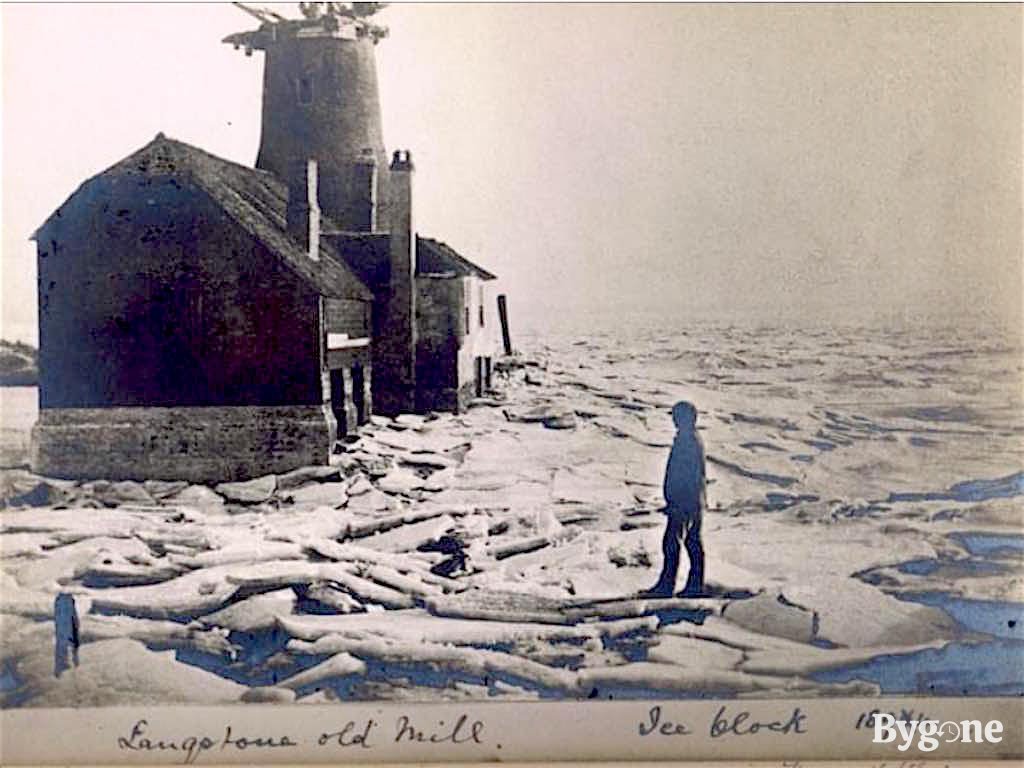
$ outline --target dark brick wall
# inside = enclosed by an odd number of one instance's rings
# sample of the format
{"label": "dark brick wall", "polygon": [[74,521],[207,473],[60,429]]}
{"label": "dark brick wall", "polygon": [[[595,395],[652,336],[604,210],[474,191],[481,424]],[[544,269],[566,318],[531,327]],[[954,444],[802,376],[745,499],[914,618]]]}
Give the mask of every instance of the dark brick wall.
{"label": "dark brick wall", "polygon": [[371,331],[370,324],[371,303],[351,300],[324,298],[325,328],[327,333],[348,333],[351,338],[369,337]]}
{"label": "dark brick wall", "polygon": [[352,40],[324,37],[298,39],[285,35],[267,48],[264,75],[261,143],[256,165],[285,179],[293,162],[313,158],[319,163],[319,198],[322,211],[346,230],[366,230],[369,218],[366,206],[369,197],[363,184],[368,176],[359,161],[365,160],[364,149],[369,149],[378,169],[376,199],[380,205],[386,205],[387,166],[382,137],[380,109],[373,43],[367,38]]}
{"label": "dark brick wall", "polygon": [[150,405],[163,406],[292,405],[321,403],[318,296],[291,270],[215,205],[202,191],[181,178],[128,174],[96,178],[71,199],[38,235],[40,323],[40,400],[42,408]]}
{"label": "dark brick wall", "polygon": [[416,307],[417,339],[416,359],[417,371],[417,410],[457,410],[459,406],[458,352],[462,334],[462,318],[464,314],[462,281],[458,279],[420,277],[416,279],[417,295]]}

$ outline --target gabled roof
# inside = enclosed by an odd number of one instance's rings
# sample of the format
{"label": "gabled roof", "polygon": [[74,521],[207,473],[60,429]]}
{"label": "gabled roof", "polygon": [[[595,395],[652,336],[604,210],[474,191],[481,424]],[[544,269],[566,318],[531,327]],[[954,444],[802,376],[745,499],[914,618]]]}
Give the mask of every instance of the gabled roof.
{"label": "gabled roof", "polygon": [[484,280],[494,280],[496,276],[466,259],[445,243],[434,239],[417,236],[417,275],[438,274],[450,274],[460,277],[477,277]]}
{"label": "gabled roof", "polygon": [[[372,292],[328,244],[321,242],[319,261],[310,259],[305,250],[286,231],[287,186],[270,173],[240,165],[210,154],[188,144],[167,138],[161,133],[148,145],[82,184],[69,199],[73,199],[90,183],[102,177],[132,174],[185,177],[203,190],[239,225],[276,255],[318,292],[329,297],[372,300]],[[59,207],[38,230],[43,232],[60,214]],[[335,226],[327,221],[324,228]]]}
{"label": "gabled roof", "polygon": [[390,238],[389,233],[359,232],[349,232],[322,232],[321,236],[331,244],[350,269],[354,271],[371,290],[378,291],[386,287],[390,274],[389,258]]}
{"label": "gabled roof", "polygon": [[[371,289],[378,290],[386,286],[389,276],[389,233],[328,232],[324,235],[352,270],[356,272]],[[495,275],[467,260],[446,244],[434,239],[417,236],[417,276],[454,277],[477,277],[484,280],[496,279]]]}

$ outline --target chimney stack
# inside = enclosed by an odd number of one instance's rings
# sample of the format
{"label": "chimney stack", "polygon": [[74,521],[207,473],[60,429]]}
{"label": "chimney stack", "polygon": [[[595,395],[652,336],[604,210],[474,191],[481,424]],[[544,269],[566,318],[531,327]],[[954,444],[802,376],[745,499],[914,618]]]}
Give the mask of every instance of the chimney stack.
{"label": "chimney stack", "polygon": [[371,232],[376,231],[379,210],[378,199],[378,169],[377,160],[371,148],[364,148],[359,158],[354,165],[353,180],[356,186],[353,197],[353,204],[352,221],[355,231],[362,231]]}
{"label": "chimney stack", "polygon": [[288,196],[286,215],[286,227],[288,232],[306,251],[311,260],[319,260],[320,214],[318,199],[318,166],[315,160],[309,159],[298,163],[289,175]]}
{"label": "chimney stack", "polygon": [[393,286],[396,281],[411,284],[416,270],[416,258],[415,231],[412,206],[412,180],[414,169],[410,151],[394,151],[390,169],[390,177],[388,186],[389,198],[387,209],[390,241],[391,280]]}
{"label": "chimney stack", "polygon": [[413,167],[410,153],[395,151],[389,171],[387,184],[383,186],[388,192],[386,211],[389,240],[389,281],[381,319],[381,334],[374,342],[374,409],[380,413],[390,415],[415,410],[416,362],[416,234],[413,221],[412,200],[412,183]]}

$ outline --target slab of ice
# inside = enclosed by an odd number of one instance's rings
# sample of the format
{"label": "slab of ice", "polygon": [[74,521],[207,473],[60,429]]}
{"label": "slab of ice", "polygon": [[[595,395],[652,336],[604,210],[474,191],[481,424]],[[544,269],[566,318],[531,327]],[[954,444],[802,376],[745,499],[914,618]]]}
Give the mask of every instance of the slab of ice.
{"label": "slab of ice", "polygon": [[[0,614],[27,618],[38,621],[52,621],[54,616],[54,607],[55,593],[33,590],[27,590],[20,587],[14,581],[13,585],[5,580],[0,605]],[[76,602],[76,609],[79,614],[87,613],[90,609],[92,604],[91,598],[73,590]]]}
{"label": "slab of ice", "polygon": [[447,455],[433,451],[410,451],[399,454],[398,459],[400,464],[411,467],[418,467],[430,470],[438,470],[453,469],[459,465],[459,460]]}
{"label": "slab of ice", "polygon": [[350,497],[347,509],[355,515],[362,514],[369,514],[398,507],[398,503],[389,496],[374,487],[367,491]]}
{"label": "slab of ice", "polygon": [[332,636],[359,636],[371,634],[412,643],[419,641],[456,645],[492,646],[541,641],[579,641],[589,638],[616,637],[633,632],[656,629],[657,619],[600,622],[570,626],[511,621],[488,621],[439,617],[418,609],[379,614],[363,614],[348,616],[298,616],[282,617],[279,623],[293,637],[316,643],[316,648],[306,647],[306,652],[330,653]]}
{"label": "slab of ice", "polygon": [[48,533],[18,533],[0,535],[0,558],[12,558],[28,556],[42,556],[44,546],[51,546],[57,542]]}
{"label": "slab of ice", "polygon": [[157,583],[179,576],[188,569],[165,559],[150,565],[139,565],[118,557],[103,556],[80,576],[84,584],[97,584],[101,586],[139,586]]}
{"label": "slab of ice", "polygon": [[959,634],[954,621],[939,609],[898,600],[856,579],[823,576],[811,583],[790,584],[785,587],[786,594],[794,601],[814,609],[820,617],[818,635],[838,645],[853,647],[866,647],[886,645],[911,645],[952,638]]}
{"label": "slab of ice", "polygon": [[424,568],[423,564],[405,557],[398,557],[394,554],[382,552],[350,542],[343,544],[327,539],[312,539],[307,544],[307,549],[323,557],[337,561],[375,564],[406,571]]}
{"label": "slab of ice", "polygon": [[254,540],[240,542],[217,549],[201,553],[191,557],[178,557],[177,562],[192,568],[202,568],[226,565],[234,563],[252,563],[271,560],[304,559],[303,547],[297,543],[269,541],[257,536]]}
{"label": "slab of ice", "polygon": [[750,651],[740,667],[745,671],[753,673],[785,676],[790,675],[808,676],[816,672],[861,664],[881,656],[887,657],[911,654],[930,648],[939,648],[946,644],[944,640],[936,642],[906,646],[883,646],[863,648],[846,648],[826,649],[815,647],[801,647],[797,649],[779,649],[756,651]]}
{"label": "slab of ice", "polygon": [[362,612],[366,610],[366,606],[342,588],[334,584],[315,582],[305,589],[304,597],[308,600],[314,601],[331,609],[336,613],[345,614]]}
{"label": "slab of ice", "polygon": [[687,693],[704,696],[711,694],[729,694],[747,691],[766,690],[779,685],[778,678],[725,669],[711,669],[694,666],[682,666],[672,663],[634,662],[626,665],[580,669],[579,674],[579,685],[584,692],[596,690],[595,698],[603,698],[602,690],[609,689],[619,698],[617,688],[624,688],[633,691],[676,693]]}
{"label": "slab of ice", "polygon": [[374,487],[367,477],[363,473],[359,472],[352,477],[347,487],[347,493],[350,498],[364,494],[374,490]]}
{"label": "slab of ice", "polygon": [[489,675],[500,675],[531,682],[536,685],[555,690],[574,691],[577,685],[576,674],[568,670],[550,667],[510,654],[475,648],[448,646],[432,643],[401,641],[368,634],[361,636],[351,636],[333,635],[330,643],[341,652],[345,652],[362,659],[373,659],[405,665],[418,664],[480,676]]}
{"label": "slab of ice", "polygon": [[364,662],[345,652],[338,652],[327,660],[311,668],[297,674],[279,683],[281,687],[295,690],[340,677],[365,673],[367,667]]}
{"label": "slab of ice", "polygon": [[599,471],[588,471],[576,468],[569,468],[556,471],[552,485],[551,494],[553,500],[560,502],[578,502],[592,504],[607,504],[615,508],[625,509],[635,505],[635,500],[631,491],[622,482],[611,479]]}
{"label": "slab of ice", "polygon": [[338,585],[360,600],[393,608],[405,608],[413,606],[413,597],[359,576],[355,565],[344,563],[315,563],[299,561],[272,561],[267,563],[249,566],[237,567],[225,578],[230,584],[252,590],[259,589],[268,590],[278,587],[296,585],[309,585],[321,582],[330,582]]}
{"label": "slab of ice", "polygon": [[172,481],[148,480],[143,482],[143,486],[146,492],[155,500],[160,500],[179,493],[187,488],[189,484],[184,481]]}
{"label": "slab of ice", "polygon": [[611,436],[631,440],[643,446],[658,448],[671,448],[674,438],[674,432],[670,434],[663,430],[650,430],[643,421],[635,417],[629,416],[602,416],[593,420],[594,424]]}
{"label": "slab of ice", "polygon": [[305,505],[326,506],[336,508],[344,506],[348,500],[345,485],[339,482],[325,482],[323,483],[312,483],[297,488],[279,493],[280,497],[297,505]]}
{"label": "slab of ice", "polygon": [[359,574],[364,576],[382,585],[411,596],[420,598],[433,596],[442,593],[438,586],[426,583],[415,574],[405,575],[400,573],[395,569],[386,565],[377,564],[360,567]]}
{"label": "slab of ice", "polygon": [[414,605],[414,598],[410,595],[361,577],[349,567],[339,563],[323,566],[322,572],[326,580],[335,582],[362,601],[372,603],[394,609],[408,608]]}
{"label": "slab of ice", "polygon": [[[201,569],[155,585],[97,590],[93,591],[94,609],[109,613],[122,613],[133,616],[158,619],[203,615],[219,608],[234,592],[236,587],[227,579],[238,566],[227,565]],[[249,566],[255,569],[262,568],[262,565]]]}
{"label": "slab of ice", "polygon": [[273,496],[277,486],[277,478],[273,475],[265,476],[246,481],[222,483],[216,486],[214,490],[229,501],[244,504],[255,504],[265,502]]}
{"label": "slab of ice", "polygon": [[92,536],[107,536],[115,538],[130,537],[139,520],[137,516],[116,509],[87,512],[77,509],[50,509],[27,509],[5,510],[0,518],[0,533],[19,532],[51,532],[58,536],[60,540],[69,543]]}
{"label": "slab of ice", "polygon": [[[718,669],[725,670],[736,669],[745,657],[743,652],[713,641],[705,641],[670,635],[661,636],[657,644],[648,650],[647,657],[650,662],[672,664],[703,669]],[[744,671],[757,672],[758,670],[745,668]],[[770,671],[768,674],[779,674]]]}
{"label": "slab of ice", "polygon": [[198,649],[208,653],[220,655],[233,655],[236,650],[223,634],[191,625],[185,625],[177,622],[135,618],[124,616],[112,616],[89,614],[80,609],[80,636],[83,643],[127,637],[161,649],[174,648]]}
{"label": "slab of ice", "polygon": [[770,650],[797,655],[814,646],[760,633],[744,628],[718,616],[707,616],[701,624],[679,623],[667,626],[660,630],[664,634],[695,638],[720,643],[726,646],[745,651]]}
{"label": "slab of ice", "polygon": [[7,504],[13,507],[50,507],[68,504],[75,499],[76,494],[72,484],[31,477],[21,481],[9,482],[3,490],[3,497]]}
{"label": "slab of ice", "polygon": [[68,583],[84,574],[95,564],[102,564],[105,559],[122,562],[148,558],[151,550],[141,541],[134,539],[97,536],[48,550],[44,558],[11,565],[7,569],[24,588],[56,590],[58,584]]}
{"label": "slab of ice", "polygon": [[166,502],[170,504],[194,507],[203,510],[210,510],[223,509],[225,502],[224,498],[206,486],[200,485],[192,485],[166,498]]}
{"label": "slab of ice", "polygon": [[395,468],[377,482],[377,488],[385,493],[392,494],[410,495],[413,491],[423,489],[424,479],[414,472],[405,468]]}
{"label": "slab of ice", "polygon": [[95,497],[108,506],[118,506],[126,504],[137,504],[150,505],[155,503],[153,496],[148,492],[143,484],[135,481],[121,481],[112,483],[94,492]]}
{"label": "slab of ice", "polygon": [[317,465],[299,468],[277,476],[276,486],[278,490],[290,490],[312,482],[336,482],[342,480],[339,468],[325,465]]}
{"label": "slab of ice", "polygon": [[256,595],[201,617],[198,622],[207,626],[215,626],[238,632],[255,632],[276,626],[278,617],[293,614],[296,602],[296,595],[292,589],[281,589],[275,591]]}
{"label": "slab of ice", "polygon": [[724,617],[734,624],[758,633],[787,639],[802,643],[808,643],[814,638],[816,626],[815,613],[794,605],[779,593],[766,591],[748,599],[733,601],[726,605],[723,610]]}
{"label": "slab of ice", "polygon": [[419,522],[396,526],[386,532],[360,538],[360,545],[381,551],[402,552],[414,549],[423,544],[436,539],[452,528],[454,520],[450,515],[440,514],[439,516]]}
{"label": "slab of ice", "polygon": [[347,536],[354,517],[350,507],[339,510],[324,505],[311,510],[302,510],[288,509],[276,514],[265,516],[263,522],[266,539],[289,542],[304,545],[311,540],[324,538],[333,539]]}
{"label": "slab of ice", "polygon": [[249,688],[242,694],[240,701],[247,703],[288,704],[293,703],[296,699],[295,691],[283,687],[267,686],[259,686]]}
{"label": "slab of ice", "polygon": [[237,702],[247,688],[213,674],[175,660],[173,651],[157,652],[148,651],[142,643],[128,639],[114,639],[85,644],[80,648],[80,665],[71,668],[58,678],[53,677],[53,655],[47,653],[30,665],[19,665],[18,676],[27,681],[29,699],[25,706],[40,707],[92,707],[165,705],[170,704],[219,705]]}

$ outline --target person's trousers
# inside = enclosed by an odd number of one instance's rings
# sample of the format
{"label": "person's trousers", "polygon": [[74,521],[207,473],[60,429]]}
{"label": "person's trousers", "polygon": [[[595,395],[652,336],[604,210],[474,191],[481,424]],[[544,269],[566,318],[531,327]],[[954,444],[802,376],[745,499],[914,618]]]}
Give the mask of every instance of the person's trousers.
{"label": "person's trousers", "polygon": [[674,590],[680,561],[681,543],[684,543],[690,561],[688,577],[683,591],[687,594],[695,594],[702,593],[704,589],[704,554],[701,537],[702,510],[686,510],[670,507],[666,510],[667,522],[662,544],[664,558],[662,572],[657,585],[664,590],[670,592]]}

